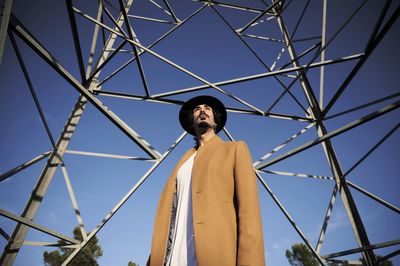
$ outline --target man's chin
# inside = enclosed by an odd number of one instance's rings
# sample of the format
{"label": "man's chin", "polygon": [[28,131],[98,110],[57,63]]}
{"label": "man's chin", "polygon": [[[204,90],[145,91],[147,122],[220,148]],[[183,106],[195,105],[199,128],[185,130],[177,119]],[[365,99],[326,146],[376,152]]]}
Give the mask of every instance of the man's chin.
{"label": "man's chin", "polygon": [[199,128],[206,128],[210,127],[210,124],[206,121],[201,121],[198,125]]}

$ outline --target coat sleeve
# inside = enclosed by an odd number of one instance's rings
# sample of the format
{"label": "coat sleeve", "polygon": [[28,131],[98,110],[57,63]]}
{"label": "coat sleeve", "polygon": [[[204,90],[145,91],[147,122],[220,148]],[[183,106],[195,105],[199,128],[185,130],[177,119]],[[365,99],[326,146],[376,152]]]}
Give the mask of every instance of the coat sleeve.
{"label": "coat sleeve", "polygon": [[235,178],[235,190],[237,203],[238,231],[238,244],[237,265],[245,265],[260,266],[265,265],[264,247],[263,238],[261,217],[259,205],[259,199],[257,180],[252,163],[251,155],[247,146],[243,141],[239,141],[236,146],[235,155],[235,166],[234,170]]}

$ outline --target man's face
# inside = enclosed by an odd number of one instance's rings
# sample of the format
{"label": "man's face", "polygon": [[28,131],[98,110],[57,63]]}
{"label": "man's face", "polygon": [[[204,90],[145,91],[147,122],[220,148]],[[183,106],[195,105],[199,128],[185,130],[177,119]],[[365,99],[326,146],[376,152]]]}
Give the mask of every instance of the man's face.
{"label": "man's face", "polygon": [[213,111],[211,107],[205,104],[201,104],[196,106],[193,110],[193,121],[195,128],[204,128],[213,127],[215,123],[214,120],[214,116]]}

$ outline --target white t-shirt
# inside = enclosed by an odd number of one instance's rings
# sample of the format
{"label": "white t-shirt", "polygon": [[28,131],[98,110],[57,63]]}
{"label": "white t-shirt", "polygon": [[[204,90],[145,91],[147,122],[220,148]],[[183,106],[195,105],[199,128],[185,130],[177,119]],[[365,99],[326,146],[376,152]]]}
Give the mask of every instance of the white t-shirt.
{"label": "white t-shirt", "polygon": [[177,173],[177,197],[178,201],[176,213],[175,227],[172,244],[171,253],[167,265],[172,266],[193,266],[197,265],[197,261],[195,251],[195,247],[193,227],[192,207],[191,188],[191,177],[194,160],[196,153],[195,153],[182,164]]}

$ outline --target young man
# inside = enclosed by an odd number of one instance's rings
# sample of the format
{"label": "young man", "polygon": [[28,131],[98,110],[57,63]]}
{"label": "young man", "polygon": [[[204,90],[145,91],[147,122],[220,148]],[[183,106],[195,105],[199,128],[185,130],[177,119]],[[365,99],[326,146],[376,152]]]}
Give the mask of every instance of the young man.
{"label": "young man", "polygon": [[250,154],[246,144],[242,141],[236,142],[225,142],[216,135],[225,125],[227,117],[225,106],[217,99],[210,96],[197,96],[187,101],[180,110],[179,119],[183,128],[196,139],[196,146],[185,153],[176,166],[168,180],[161,195],[155,220],[151,254],[148,264],[152,266],[176,266],[195,265],[204,266],[265,265],[262,225],[258,199],[258,188]]}

